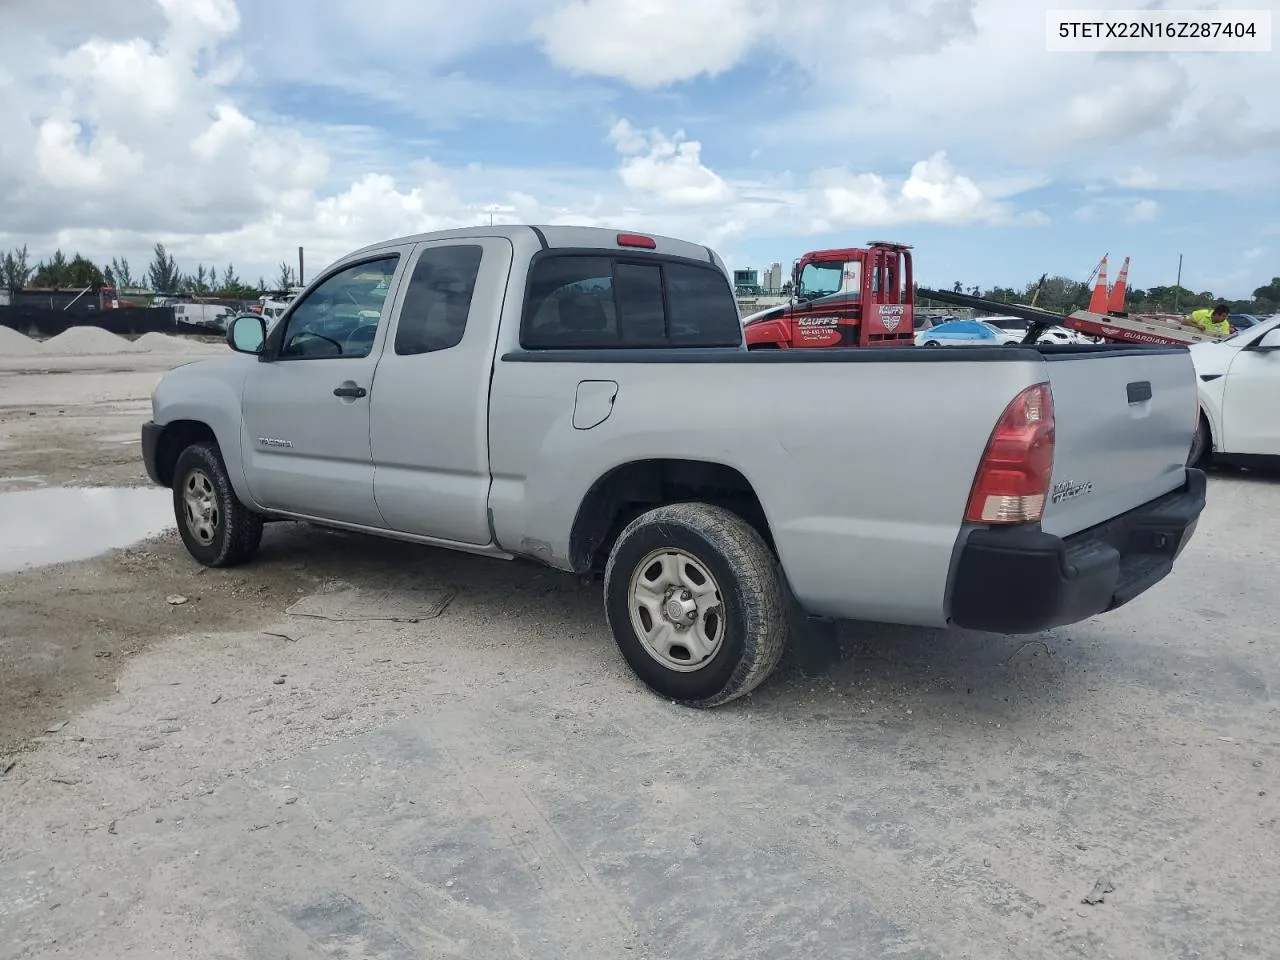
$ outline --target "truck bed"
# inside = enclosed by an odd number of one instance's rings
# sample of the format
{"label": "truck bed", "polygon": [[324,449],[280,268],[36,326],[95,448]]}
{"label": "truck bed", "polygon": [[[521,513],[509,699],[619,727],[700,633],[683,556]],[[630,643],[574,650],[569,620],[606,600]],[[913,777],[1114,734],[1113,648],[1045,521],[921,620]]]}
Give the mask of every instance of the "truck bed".
{"label": "truck bed", "polygon": [[[1093,490],[1047,505],[1045,523],[1062,537],[1171,491],[1181,482],[1193,426],[1194,378],[1185,348],[1086,345],[977,347],[960,350],[852,349],[753,351],[727,349],[511,350],[501,355],[492,394],[493,520],[498,538],[518,551],[540,544],[543,558],[567,567],[570,547],[556,536],[572,527],[579,496],[572,494],[627,460],[681,458],[719,462],[748,478],[763,506],[780,555],[800,601],[815,614],[927,625],[947,623],[946,596],[952,554],[977,468],[995,424],[1010,401],[1026,386],[1047,380],[1060,392],[1061,432],[1053,484],[1094,484]],[[571,415],[559,399],[579,379],[617,385],[610,415],[591,430],[564,430],[555,425]],[[1126,382],[1151,379],[1158,391],[1141,421],[1130,419]],[[1092,381],[1116,386],[1104,409],[1095,402],[1088,384]]]}

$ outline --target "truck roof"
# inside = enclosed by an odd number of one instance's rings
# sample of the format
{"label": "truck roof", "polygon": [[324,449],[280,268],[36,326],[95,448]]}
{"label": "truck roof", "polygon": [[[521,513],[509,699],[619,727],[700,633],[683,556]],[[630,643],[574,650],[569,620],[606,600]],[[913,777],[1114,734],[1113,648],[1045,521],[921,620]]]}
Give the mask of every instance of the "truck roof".
{"label": "truck roof", "polygon": [[710,262],[723,272],[727,272],[724,261],[708,246],[644,231],[590,226],[517,224],[468,227],[430,232],[389,239],[364,247],[341,258],[345,260],[392,245],[426,241],[494,237],[502,237],[515,241],[527,242],[530,236],[550,248],[618,249],[642,253],[646,250],[619,245],[618,236],[630,233],[652,238],[657,245],[651,252]]}

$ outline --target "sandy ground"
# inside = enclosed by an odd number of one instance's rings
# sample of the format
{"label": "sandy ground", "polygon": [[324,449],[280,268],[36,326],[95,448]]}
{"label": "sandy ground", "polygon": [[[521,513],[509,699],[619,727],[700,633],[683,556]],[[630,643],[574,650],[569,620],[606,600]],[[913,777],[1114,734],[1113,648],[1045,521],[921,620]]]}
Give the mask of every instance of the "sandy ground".
{"label": "sandy ground", "polygon": [[[288,525],[270,526],[259,561],[239,571],[199,571],[172,536],[86,561],[0,578],[1,759],[0,794],[0,958],[72,957],[263,958],[734,958],[1274,958],[1280,926],[1280,709],[1274,597],[1280,482],[1221,473],[1198,534],[1171,579],[1116,614],[1030,639],[852,624],[801,639],[776,677],[750,699],[710,713],[684,711],[648,694],[631,679],[607,636],[597,589],[551,571]],[[102,439],[135,430],[160,367],[136,357],[98,360],[70,373],[0,373],[0,491],[40,483],[142,483],[136,448]],[[396,610],[418,622],[324,619],[285,612],[300,600],[333,617]],[[1080,902],[1098,886],[1112,889],[1098,905]]]}

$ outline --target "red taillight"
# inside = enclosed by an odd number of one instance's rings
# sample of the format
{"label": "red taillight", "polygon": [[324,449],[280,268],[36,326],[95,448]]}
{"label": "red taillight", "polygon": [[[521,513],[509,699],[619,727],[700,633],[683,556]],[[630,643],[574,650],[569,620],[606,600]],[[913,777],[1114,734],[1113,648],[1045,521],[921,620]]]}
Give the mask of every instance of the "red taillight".
{"label": "red taillight", "polygon": [[630,233],[621,233],[617,235],[617,243],[619,246],[649,249],[656,249],[656,242],[653,238],[642,235]]}
{"label": "red taillight", "polygon": [[1041,519],[1052,476],[1055,441],[1055,426],[1051,388],[1047,382],[1025,389],[1009,404],[992,432],[975,477],[965,515],[965,522],[1006,524],[1035,522]]}

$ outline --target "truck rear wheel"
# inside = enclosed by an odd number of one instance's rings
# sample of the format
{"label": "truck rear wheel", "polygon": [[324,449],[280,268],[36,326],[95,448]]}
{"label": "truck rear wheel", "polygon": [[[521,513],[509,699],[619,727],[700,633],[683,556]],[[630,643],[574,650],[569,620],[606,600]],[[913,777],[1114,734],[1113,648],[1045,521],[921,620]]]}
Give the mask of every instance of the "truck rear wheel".
{"label": "truck rear wheel", "polygon": [[240,502],[235,494],[218,447],[209,441],[188,446],[178,457],[174,470],[173,498],[176,521],[180,535],[189,553],[200,563],[209,567],[229,567],[247,562],[256,552],[260,544],[263,530],[263,518]]}
{"label": "truck rear wheel", "polygon": [[780,661],[788,636],[787,598],[778,564],[758,532],[739,516],[723,508],[701,503],[666,505],[643,513],[625,528],[614,545],[605,572],[605,612],[618,648],[633,671],[651,689],[664,697],[695,707],[714,707],[751,692],[767,678]]}

